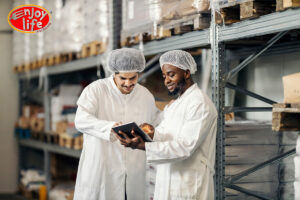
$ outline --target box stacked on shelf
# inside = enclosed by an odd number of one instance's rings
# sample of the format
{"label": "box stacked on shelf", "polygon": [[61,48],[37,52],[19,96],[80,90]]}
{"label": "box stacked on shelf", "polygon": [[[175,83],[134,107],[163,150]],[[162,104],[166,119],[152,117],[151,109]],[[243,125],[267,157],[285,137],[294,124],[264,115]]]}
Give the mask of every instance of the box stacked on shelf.
{"label": "box stacked on shelf", "polygon": [[205,0],[187,0],[189,1],[179,0],[174,1],[166,0],[145,0],[141,1],[133,0],[123,0],[123,11],[122,15],[123,21],[123,25],[121,35],[121,46],[126,46],[139,43],[141,41],[145,42],[151,40],[164,38],[172,35],[210,27],[209,26],[210,20],[210,14],[203,14],[209,10],[209,1]]}
{"label": "box stacked on shelf", "polygon": [[[13,31],[13,63],[14,71],[16,72],[29,71],[30,53],[30,35],[28,34],[24,34],[20,32],[16,31]],[[13,3],[13,7],[16,8],[14,7],[20,6],[25,4],[29,4],[29,0],[15,0]]]}
{"label": "box stacked on shelf", "polygon": [[64,4],[61,0],[46,1],[42,0],[15,0],[14,6],[29,4],[41,5],[51,13],[51,19],[49,27],[44,31],[33,34],[25,34],[14,31],[13,41],[14,45],[14,55],[13,64],[15,72],[21,72],[28,71],[45,66],[50,66],[59,64],[77,59],[81,56],[83,58],[90,56],[94,56],[105,52],[108,41],[109,31],[109,1],[105,0],[97,1],[97,2],[90,0],[83,1],[79,0],[66,0]]}
{"label": "box stacked on shelf", "polygon": [[82,44],[84,43],[84,39],[85,33],[84,26],[85,20],[84,22],[83,4],[81,0],[67,0],[62,10],[60,23],[59,38],[61,38],[60,43],[59,49],[61,53],[74,52],[80,52]]}
{"label": "box stacked on shelf", "polygon": [[82,47],[81,57],[95,56],[104,52],[108,43],[109,31],[109,0],[103,0],[95,1],[91,0],[87,0],[83,2],[84,25],[85,33],[84,40],[84,44]]}
{"label": "box stacked on shelf", "polygon": [[50,56],[60,53],[60,50],[61,40],[59,39],[61,35],[60,28],[60,23],[62,16],[62,11],[63,5],[61,0],[55,0],[51,1],[45,1],[44,4],[45,9],[52,13],[51,16],[51,24],[47,30],[43,32],[44,36],[44,48],[43,61],[43,65],[53,65],[54,63],[54,59],[50,59],[49,55]]}
{"label": "box stacked on shelf", "polygon": [[74,119],[75,121],[75,114],[77,107],[76,102],[80,93],[82,89],[80,85],[61,85],[59,88],[59,93],[57,96],[53,96],[51,101],[51,131],[55,133],[58,137],[58,144],[64,147],[76,149],[81,149],[83,142],[83,138],[82,134],[78,132],[75,128]]}
{"label": "box stacked on shelf", "polygon": [[27,138],[31,138],[32,132],[43,132],[44,130],[44,112],[42,107],[41,106],[33,105],[24,105],[22,110],[22,114],[19,118],[16,125],[16,133],[18,137],[23,139]]}
{"label": "box stacked on shelf", "polygon": [[22,169],[20,173],[20,178],[19,189],[22,195],[27,199],[39,199],[43,194],[40,193],[41,190],[39,190],[43,187],[45,188],[46,177],[44,173],[42,171],[34,169],[26,169],[28,170]]}

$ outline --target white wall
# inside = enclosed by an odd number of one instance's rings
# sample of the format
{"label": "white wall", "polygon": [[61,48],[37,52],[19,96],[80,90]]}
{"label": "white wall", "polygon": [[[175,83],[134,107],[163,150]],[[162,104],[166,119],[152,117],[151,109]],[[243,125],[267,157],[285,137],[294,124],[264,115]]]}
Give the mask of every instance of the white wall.
{"label": "white wall", "polygon": [[18,87],[17,78],[12,69],[12,33],[4,32],[11,29],[7,21],[7,16],[9,12],[12,8],[12,1],[4,0],[0,0],[0,163],[0,193],[11,193],[17,191],[17,164],[18,156],[17,145],[16,140],[14,136],[14,125],[17,118],[18,108]]}
{"label": "white wall", "polygon": [[[269,98],[279,103],[283,102],[283,89],[282,76],[295,73],[300,72],[300,52],[295,53],[272,56],[261,57],[256,60],[248,67],[248,71],[246,79],[247,79],[247,89],[256,93]],[[272,112],[253,112],[246,114],[247,118],[251,119],[266,120],[272,120]],[[261,106],[266,107],[271,106],[258,100],[248,97],[246,99],[246,106]]]}

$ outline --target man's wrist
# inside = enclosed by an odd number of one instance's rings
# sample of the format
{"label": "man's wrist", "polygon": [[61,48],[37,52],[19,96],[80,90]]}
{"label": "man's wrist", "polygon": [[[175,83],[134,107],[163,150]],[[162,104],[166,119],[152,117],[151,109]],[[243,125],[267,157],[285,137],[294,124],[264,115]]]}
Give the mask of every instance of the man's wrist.
{"label": "man's wrist", "polygon": [[138,148],[138,149],[146,151],[145,150],[145,142],[141,142],[143,143],[139,143]]}

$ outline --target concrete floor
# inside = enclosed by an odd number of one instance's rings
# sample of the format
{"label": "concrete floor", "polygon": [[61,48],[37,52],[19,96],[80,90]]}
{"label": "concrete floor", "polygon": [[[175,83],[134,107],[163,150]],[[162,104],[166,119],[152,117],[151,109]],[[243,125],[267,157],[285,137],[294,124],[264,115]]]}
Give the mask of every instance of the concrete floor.
{"label": "concrete floor", "polygon": [[26,198],[22,196],[15,194],[0,194],[0,200],[26,200]]}

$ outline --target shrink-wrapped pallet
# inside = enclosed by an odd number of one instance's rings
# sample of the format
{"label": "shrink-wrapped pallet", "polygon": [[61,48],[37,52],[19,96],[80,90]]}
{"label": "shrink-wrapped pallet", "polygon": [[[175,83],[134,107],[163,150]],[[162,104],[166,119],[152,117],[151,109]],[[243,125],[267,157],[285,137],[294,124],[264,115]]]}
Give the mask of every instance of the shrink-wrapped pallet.
{"label": "shrink-wrapped pallet", "polygon": [[122,27],[121,40],[124,41],[128,37],[136,36],[137,38],[139,34],[144,34],[146,33],[150,35],[154,38],[161,32],[163,26],[167,26],[170,28],[177,26],[181,23],[185,23],[191,21],[191,25],[194,23],[192,19],[201,17],[200,13],[208,11],[209,7],[209,0],[123,0]]}
{"label": "shrink-wrapped pallet", "polygon": [[61,30],[61,24],[60,22],[62,13],[62,9],[63,5],[61,0],[52,0],[50,1],[45,1],[44,7],[51,13],[51,24],[45,32],[44,30],[44,56],[51,55],[55,54],[61,51],[61,44],[62,43],[61,38],[62,33]]}
{"label": "shrink-wrapped pallet", "polygon": [[[30,36],[29,34],[25,34],[14,30],[13,33],[13,66],[16,66],[24,64],[28,64],[30,60]],[[13,4],[13,8],[26,4],[30,4],[29,0],[14,0]]]}
{"label": "shrink-wrapped pallet", "polygon": [[61,23],[60,28],[60,44],[61,42],[60,52],[79,52],[83,43],[84,43],[84,22],[82,2],[81,0],[68,0],[64,6],[62,10],[62,16],[60,22]]}
{"label": "shrink-wrapped pallet", "polygon": [[[30,59],[29,57],[30,62],[36,61],[37,60],[41,60],[44,53],[44,31],[43,31],[32,34],[29,34],[30,40]],[[44,0],[30,0],[30,4],[32,4],[44,7]]]}
{"label": "shrink-wrapped pallet", "polygon": [[100,0],[96,1],[92,0],[86,0],[83,5],[84,25],[85,36],[84,37],[84,43],[89,43],[93,41],[100,41],[104,43],[107,43],[108,38],[109,34],[109,0]]}

